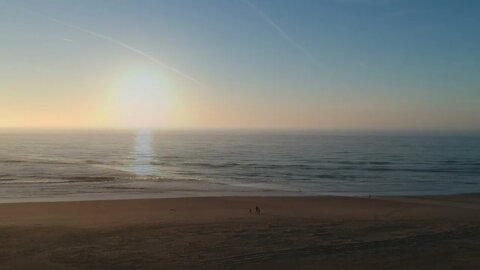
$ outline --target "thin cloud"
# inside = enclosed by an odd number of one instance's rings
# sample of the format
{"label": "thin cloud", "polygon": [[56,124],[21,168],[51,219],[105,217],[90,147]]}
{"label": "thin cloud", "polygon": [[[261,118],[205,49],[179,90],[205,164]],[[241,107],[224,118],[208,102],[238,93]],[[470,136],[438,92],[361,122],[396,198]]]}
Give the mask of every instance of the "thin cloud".
{"label": "thin cloud", "polygon": [[62,40],[69,43],[74,43],[75,41],[71,39],[67,38],[61,38],[61,40]]}
{"label": "thin cloud", "polygon": [[318,64],[315,58],[307,49],[290,37],[290,35],[282,28],[271,18],[262,10],[257,6],[253,4],[250,0],[243,0],[243,2],[252,8],[258,16],[268,24],[288,43],[292,46],[300,51],[307,58],[313,63],[317,65],[319,65]]}
{"label": "thin cloud", "polygon": [[89,35],[112,43],[129,51],[139,55],[163,68],[173,72],[191,81],[200,86],[204,85],[199,81],[193,77],[170,65],[147,53],[124,42],[106,35],[81,27],[65,22],[50,16],[48,16],[37,11],[31,10],[30,9],[25,11],[27,11],[48,20],[58,24],[75,30]]}

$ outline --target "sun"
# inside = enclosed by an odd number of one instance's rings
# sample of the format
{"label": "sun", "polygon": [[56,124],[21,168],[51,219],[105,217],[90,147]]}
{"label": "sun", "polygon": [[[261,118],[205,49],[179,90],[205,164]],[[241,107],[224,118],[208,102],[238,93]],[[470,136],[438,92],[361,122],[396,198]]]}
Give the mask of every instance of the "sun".
{"label": "sun", "polygon": [[123,126],[138,128],[145,128],[166,126],[172,119],[173,103],[171,90],[165,79],[160,76],[157,72],[150,70],[136,70],[130,72],[123,77],[117,87],[116,104],[117,117]]}

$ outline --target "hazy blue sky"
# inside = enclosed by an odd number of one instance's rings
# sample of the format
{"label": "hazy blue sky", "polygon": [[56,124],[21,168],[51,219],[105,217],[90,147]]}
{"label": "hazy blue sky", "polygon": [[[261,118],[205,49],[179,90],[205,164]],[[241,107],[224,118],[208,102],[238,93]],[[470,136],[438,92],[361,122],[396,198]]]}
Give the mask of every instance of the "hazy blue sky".
{"label": "hazy blue sky", "polygon": [[98,1],[44,0],[0,0],[0,127],[128,127],[143,126],[169,128],[316,128],[363,129],[480,129],[480,1],[364,0],[190,0],[157,0],[153,1],[113,0]]}

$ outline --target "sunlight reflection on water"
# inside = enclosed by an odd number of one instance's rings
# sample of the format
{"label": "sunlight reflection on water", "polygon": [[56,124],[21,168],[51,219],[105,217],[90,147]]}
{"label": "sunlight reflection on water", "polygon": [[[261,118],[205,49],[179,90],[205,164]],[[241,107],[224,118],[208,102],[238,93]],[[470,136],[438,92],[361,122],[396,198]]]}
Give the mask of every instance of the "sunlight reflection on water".
{"label": "sunlight reflection on water", "polygon": [[133,154],[133,172],[138,175],[148,176],[155,175],[155,168],[151,164],[153,158],[152,139],[152,134],[151,130],[138,130],[136,134],[135,140],[135,144]]}

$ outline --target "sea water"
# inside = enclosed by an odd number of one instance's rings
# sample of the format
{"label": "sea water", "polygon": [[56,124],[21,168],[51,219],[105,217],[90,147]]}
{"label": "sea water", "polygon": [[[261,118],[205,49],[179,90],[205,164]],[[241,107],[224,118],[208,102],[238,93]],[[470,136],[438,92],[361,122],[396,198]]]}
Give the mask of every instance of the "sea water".
{"label": "sea water", "polygon": [[0,131],[0,201],[78,200],[89,199],[179,197],[187,196],[276,195],[308,196],[315,195],[342,195],[357,196],[380,195],[426,195],[472,193],[480,192],[480,136],[472,135],[369,133],[358,134],[345,132],[297,131],[167,131],[134,130],[130,131]]}

